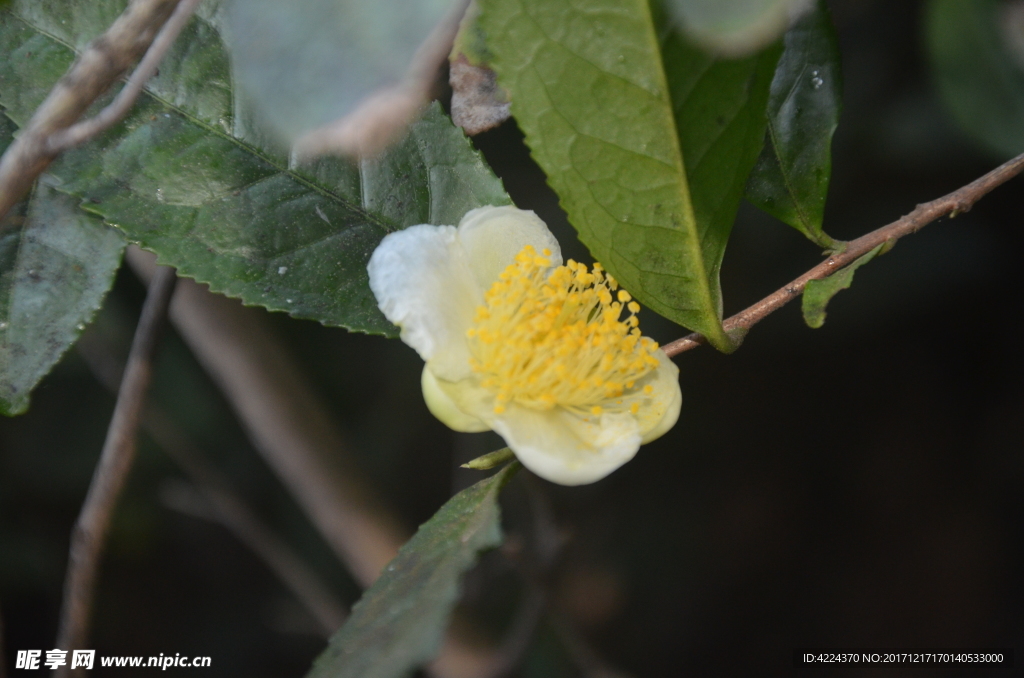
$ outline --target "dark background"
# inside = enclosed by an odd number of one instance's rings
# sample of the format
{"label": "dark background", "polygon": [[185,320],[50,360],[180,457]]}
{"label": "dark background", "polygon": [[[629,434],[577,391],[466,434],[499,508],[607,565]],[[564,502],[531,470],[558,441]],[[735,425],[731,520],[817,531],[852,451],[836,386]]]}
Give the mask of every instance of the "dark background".
{"label": "dark background", "polygon": [[[835,298],[823,329],[808,330],[795,303],[759,324],[738,352],[727,357],[705,347],[677,357],[685,403],[677,427],[612,476],[590,487],[566,488],[518,477],[506,494],[507,531],[513,544],[531,542],[530,495],[551,503],[554,525],[569,538],[550,576],[553,605],[610,664],[632,675],[791,675],[794,647],[1016,647],[1018,668],[1024,661],[1024,511],[1024,408],[1020,255],[1024,248],[1020,177],[986,198],[967,215],[933,224],[858,272],[855,285]],[[114,524],[98,593],[93,645],[100,654],[189,654],[214,658],[202,676],[302,676],[324,644],[301,609],[263,564],[220,526],[175,512],[161,498],[181,472],[146,439]],[[842,39],[846,105],[834,146],[834,171],[825,224],[834,237],[854,238],[974,179],[1003,160],[983,154],[950,120],[931,85],[921,45],[921,3],[845,0],[830,3]],[[0,601],[9,666],[16,650],[53,647],[70,532],[105,435],[113,401],[73,350],[37,390],[29,414],[0,422]],[[449,496],[478,477],[456,464],[500,445],[491,435],[457,436],[431,417],[421,401],[418,356],[399,342],[348,333],[277,315],[271,317],[353,440],[368,478],[411,527],[427,519]],[[231,410],[173,332],[163,344],[153,396],[201,445],[247,499],[349,603],[358,596],[357,588],[247,441]],[[739,310],[815,264],[821,254],[798,233],[745,205],[738,219],[722,272],[727,314]],[[553,227],[568,255],[586,259],[512,122],[475,139],[520,207],[534,209]],[[467,581],[467,606],[487,632],[498,639],[523,594],[505,552],[490,554]],[[144,291],[125,270],[94,327],[125,355]],[[524,659],[522,676],[574,676],[581,672],[547,621]],[[960,670],[847,668],[814,675],[997,675]],[[683,331],[644,311],[644,332],[665,343]]]}

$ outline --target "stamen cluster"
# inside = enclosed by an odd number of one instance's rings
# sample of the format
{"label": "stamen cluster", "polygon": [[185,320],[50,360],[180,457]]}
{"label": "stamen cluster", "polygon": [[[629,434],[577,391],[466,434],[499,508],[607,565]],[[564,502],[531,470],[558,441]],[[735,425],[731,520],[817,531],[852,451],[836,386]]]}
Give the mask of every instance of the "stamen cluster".
{"label": "stamen cluster", "polygon": [[[502,414],[510,401],[538,411],[560,406],[584,415],[599,415],[604,411],[631,411],[637,413],[641,404],[633,398],[628,407],[622,398],[634,394],[637,381],[659,366],[654,354],[659,345],[640,333],[637,315],[640,307],[597,262],[590,271],[586,265],[572,261],[551,270],[550,251],[545,249],[540,256],[530,244],[517,255],[514,263],[507,267],[485,295],[485,305],[477,309],[474,326],[467,333],[472,355],[471,368],[481,376],[483,386],[496,392],[495,414]],[[649,395],[653,389],[647,385],[642,392]]]}

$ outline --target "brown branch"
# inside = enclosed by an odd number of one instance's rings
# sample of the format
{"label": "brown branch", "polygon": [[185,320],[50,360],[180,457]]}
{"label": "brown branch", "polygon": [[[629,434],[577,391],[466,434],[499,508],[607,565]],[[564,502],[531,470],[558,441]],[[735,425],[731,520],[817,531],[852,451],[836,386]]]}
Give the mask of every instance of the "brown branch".
{"label": "brown branch", "polygon": [[125,85],[114,100],[91,119],[77,123],[63,130],[54,132],[46,142],[46,149],[49,154],[56,155],[81,144],[108,129],[125,117],[142,91],[146,83],[156,72],[165,55],[191,17],[201,0],[181,0],[174,11],[165,23]]}
{"label": "brown branch", "polygon": [[442,65],[446,63],[469,0],[458,0],[417,49],[401,82],[373,91],[345,116],[305,133],[296,140],[292,148],[293,157],[300,162],[327,154],[367,157],[377,154],[399,137],[428,103]]}
{"label": "brown branch", "polygon": [[105,92],[150,46],[160,28],[177,5],[180,0],[133,0],[104,34],[92,41],[56,85],[0,159],[0,218],[25,195],[35,180],[58,155],[50,146],[51,137],[74,124],[95,100]]}
{"label": "brown branch", "polygon": [[[954,216],[969,211],[977,201],[995,188],[1024,171],[1024,153],[967,185],[936,200],[918,205],[914,210],[896,221],[849,242],[844,250],[833,255],[780,289],[725,321],[724,328],[727,333],[744,333],[766,317],[800,295],[809,281],[826,278],[882,244],[892,244],[944,216]],[[705,337],[697,332],[664,345],[663,349],[669,357],[692,349],[706,342]]]}
{"label": "brown branch", "polygon": [[200,486],[182,483],[172,492],[163,493],[164,504],[187,515],[216,523],[225,528],[247,547],[269,568],[310,614],[317,624],[322,638],[327,639],[344,623],[346,615],[343,607],[316,573],[286,544],[253,514],[234,494],[219,487],[207,484]]}
{"label": "brown branch", "polygon": [[[374,496],[356,462],[348,442],[284,345],[267,325],[260,311],[243,307],[238,301],[213,293],[191,280],[182,279],[170,311],[171,321],[232,406],[250,440],[360,586],[369,586],[410,535],[395,515]],[[476,678],[490,665],[493,648],[481,647],[458,631],[459,624],[453,624],[440,653],[427,670],[431,675],[442,678]],[[125,256],[128,262],[142,279],[147,280],[156,261],[152,255],[130,246]]]}
{"label": "brown branch", "polygon": [[[289,353],[289,349],[278,340],[259,311],[243,307],[239,302],[210,292],[205,287],[188,279],[181,279],[169,316],[185,342],[228,400],[252,443],[362,587],[369,586],[410,535],[395,515],[378,503],[354,460],[351,447]],[[155,264],[154,256],[133,247],[126,252],[126,260],[145,281]]]}
{"label": "brown branch", "polygon": [[548,606],[548,594],[544,586],[530,585],[523,600],[520,604],[510,625],[494,657],[493,663],[481,678],[504,678],[512,674],[519,666],[528,651],[532,640]]}
{"label": "brown branch", "polygon": [[[344,621],[346,615],[343,606],[315,572],[249,508],[239,495],[232,490],[227,479],[206,461],[198,446],[174,422],[165,411],[154,404],[146,406],[143,421],[144,430],[153,440],[190,478],[194,485],[193,492],[198,495],[190,504],[189,514],[219,523],[233,534],[264,563],[307,610],[319,625],[324,637],[329,637]],[[110,390],[116,392],[123,367],[104,345],[88,333],[75,345],[98,381]]]}
{"label": "brown branch", "polygon": [[598,653],[574,625],[561,615],[552,612],[549,616],[549,622],[558,636],[570,657],[585,678],[630,678],[630,675],[608,664]]}
{"label": "brown branch", "polygon": [[[88,630],[100,559],[115,507],[135,456],[137,437],[147,390],[152,377],[152,361],[176,281],[174,269],[161,266],[151,283],[134,338],[105,442],[84,503],[71,537],[70,553],[56,648],[85,648],[88,643]],[[57,670],[59,676],[69,676],[70,670],[66,665]]]}

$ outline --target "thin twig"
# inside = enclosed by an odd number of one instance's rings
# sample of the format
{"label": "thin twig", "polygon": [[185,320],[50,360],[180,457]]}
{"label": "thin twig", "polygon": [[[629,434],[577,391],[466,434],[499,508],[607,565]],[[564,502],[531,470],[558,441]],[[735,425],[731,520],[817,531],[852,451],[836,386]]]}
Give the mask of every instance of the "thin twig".
{"label": "thin twig", "polygon": [[335,154],[366,157],[376,154],[397,139],[429,101],[431,91],[436,85],[441,68],[447,61],[462,18],[470,0],[457,0],[414,53],[404,78],[397,84],[374,91],[343,117],[307,132],[295,141],[292,150],[294,159],[301,162],[325,154]]}
{"label": "thin twig", "polygon": [[559,614],[553,613],[549,615],[549,621],[570,657],[580,670],[584,678],[631,678],[628,674],[608,664],[597,652],[580,632],[569,621]]}
{"label": "thin twig", "polygon": [[[344,607],[317,574],[302,560],[300,556],[268,527],[230,486],[226,478],[207,462],[199,448],[163,409],[152,403],[146,407],[143,420],[144,430],[154,441],[190,478],[201,498],[191,504],[202,509],[188,512],[192,515],[217,522],[227,529],[260,558],[316,620],[324,636],[328,637],[345,621]],[[123,367],[107,348],[87,334],[75,345],[99,382],[115,393]]]}
{"label": "thin twig", "polygon": [[[995,188],[1024,171],[1024,153],[967,185],[943,197],[919,205],[911,212],[898,220],[847,243],[843,251],[835,254],[780,289],[725,321],[724,328],[727,333],[745,332],[766,317],[800,295],[809,281],[825,278],[882,244],[895,242],[899,239],[915,232],[944,216],[954,216],[969,211],[977,201]],[[706,342],[705,337],[697,332],[664,345],[663,349],[669,357],[692,349]]]}
{"label": "thin twig", "polygon": [[[202,366],[226,396],[255,448],[272,468],[361,586],[368,587],[410,536],[396,516],[382,506],[356,464],[351,447],[284,344],[278,340],[259,311],[247,309],[235,300],[208,292],[204,287],[186,278],[181,280],[170,311],[171,320]],[[126,260],[145,281],[155,261],[151,255],[133,247],[126,252]]]}
{"label": "thin twig", "polygon": [[125,85],[114,100],[91,119],[79,122],[63,130],[55,132],[47,139],[46,149],[49,154],[56,155],[81,144],[108,129],[125,117],[142,91],[146,83],[156,72],[165,55],[191,17],[201,0],[180,0],[172,15],[165,23]]}
{"label": "thin twig", "polygon": [[210,485],[198,486],[182,483],[173,494],[165,493],[164,504],[187,515],[216,523],[227,529],[247,547],[270,569],[311,615],[317,624],[322,638],[327,639],[344,623],[346,615],[343,607],[318,576],[296,553],[265,525],[254,516],[232,493]]}
{"label": "thin twig", "polygon": [[95,100],[103,94],[150,46],[158,32],[180,0],[133,0],[104,34],[92,41],[56,85],[0,159],[0,218],[25,195],[35,180],[57,156],[50,147],[51,136],[73,125]]}
{"label": "thin twig", "polygon": [[503,678],[513,673],[523,661],[538,627],[549,607],[553,574],[568,539],[566,533],[559,528],[544,488],[534,474],[524,473],[523,482],[531,518],[527,543],[528,547],[522,555],[514,558],[517,571],[524,583],[525,594],[488,670],[482,674],[483,678]]}
{"label": "thin twig", "polygon": [[487,672],[483,674],[483,678],[503,678],[512,674],[520,664],[527,651],[547,608],[547,592],[543,586],[531,585],[517,610],[508,630],[503,638],[494,658],[494,662]]}
{"label": "thin twig", "polygon": [[[410,535],[395,515],[372,493],[347,440],[284,345],[276,338],[259,311],[219,295],[188,279],[181,280],[170,311],[171,321],[233,408],[253,444],[281,480],[325,540],[360,585],[369,586]],[[459,632],[459,624],[453,624],[439,655],[427,669],[431,675],[441,678],[479,677],[492,660],[493,648],[482,647]],[[155,264],[153,255],[130,246],[125,257],[140,277],[147,281]]]}
{"label": "thin twig", "polygon": [[[104,445],[79,517],[73,531],[56,647],[67,650],[87,647],[88,631],[100,559],[116,504],[135,456],[137,437],[147,390],[152,377],[152,361],[176,281],[175,269],[161,266],[150,285],[133,342]],[[57,671],[59,676],[68,676],[70,670],[66,664]]]}

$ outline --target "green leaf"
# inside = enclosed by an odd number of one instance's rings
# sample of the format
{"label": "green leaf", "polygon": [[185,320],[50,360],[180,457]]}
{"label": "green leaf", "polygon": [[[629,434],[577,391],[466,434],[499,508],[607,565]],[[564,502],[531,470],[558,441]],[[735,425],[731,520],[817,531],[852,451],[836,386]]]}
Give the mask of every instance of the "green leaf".
{"label": "green leaf", "polygon": [[847,289],[851,286],[856,270],[876,257],[885,247],[887,243],[883,243],[842,269],[823,279],[808,281],[804,291],[802,301],[802,311],[806,324],[812,328],[820,328],[824,323],[826,315],[826,308],[829,302],[839,291]]}
{"label": "green leaf", "polygon": [[[101,216],[184,275],[210,284],[211,289],[269,309],[350,329],[396,336],[398,331],[382,316],[368,286],[366,262],[386,233],[418,223],[456,224],[470,208],[510,203],[502,185],[436,104],[412,127],[407,138],[380,156],[355,164],[331,158],[295,168],[261,137],[243,100],[232,88],[227,58],[216,23],[196,16],[173,53],[169,67],[139,101],[129,118],[103,137],[64,156],[49,169],[59,190],[85,198],[84,207]],[[66,45],[79,43],[71,33],[78,26],[92,30],[100,21],[87,15],[91,6],[102,15],[115,1],[84,3],[55,0],[40,4],[21,0],[0,16],[0,102],[16,122],[24,122],[76,55]]]}
{"label": "green leaf", "polygon": [[480,8],[478,1],[474,0],[469,3],[460,22],[459,28],[453,43],[450,59],[454,60],[459,55],[464,56],[469,64],[480,67],[488,67],[493,56],[487,47],[485,33],[479,22]]}
{"label": "green leaf", "polygon": [[567,214],[593,255],[647,307],[705,336],[722,351],[733,347],[722,328],[718,268],[746,176],[763,142],[765,105],[774,57],[722,63],[687,46],[676,31],[664,32],[665,66],[650,7],[644,0],[596,0],[584,6],[567,0],[482,0],[481,22],[500,82],[510,93],[515,116],[538,163],[544,169]]}
{"label": "green leaf", "polygon": [[[770,86],[782,48],[779,43],[756,55],[742,59],[716,58],[696,48],[677,30],[667,27],[662,31],[662,51],[673,103],[675,120],[689,183],[705,266],[711,282],[711,292],[717,312],[721,313],[722,304],[719,275],[727,243],[749,175],[763,147],[767,119],[765,114]],[[739,345],[733,337],[732,346]]]}
{"label": "green leaf", "polygon": [[[41,182],[37,187],[29,205],[27,217],[13,212],[0,223],[0,413],[11,416],[28,410],[30,392],[76,340],[100,306],[115,277],[125,244],[118,232],[78,209],[78,200],[58,192]],[[5,148],[15,127],[6,118],[0,115],[0,147]]]}
{"label": "green leaf", "polygon": [[808,4],[807,0],[668,0],[667,5],[673,14],[695,41],[711,51],[732,56],[748,55],[766,46],[784,33],[789,26],[793,15],[799,13]]}
{"label": "green leaf", "polygon": [[1017,3],[1001,3],[994,0],[932,0],[927,8],[926,31],[928,52],[939,91],[946,106],[958,122],[971,136],[998,156],[1007,157],[1024,152],[1024,12]]}
{"label": "green leaf", "polygon": [[838,38],[823,0],[819,0],[817,7],[798,21],[785,35],[783,52],[773,78],[768,106],[768,129],[764,148],[749,178],[746,188],[746,198],[756,206],[795,228],[824,249],[834,249],[838,243],[822,231],[822,223],[831,170],[831,140],[838,123],[841,106],[841,71]]}
{"label": "green leaf", "polygon": [[406,675],[433,658],[439,648],[450,614],[457,601],[461,576],[476,563],[478,552],[501,544],[499,492],[520,466],[517,462],[454,496],[421,527],[353,608],[351,616],[331,640],[328,649],[318,657],[307,678],[395,678]]}

